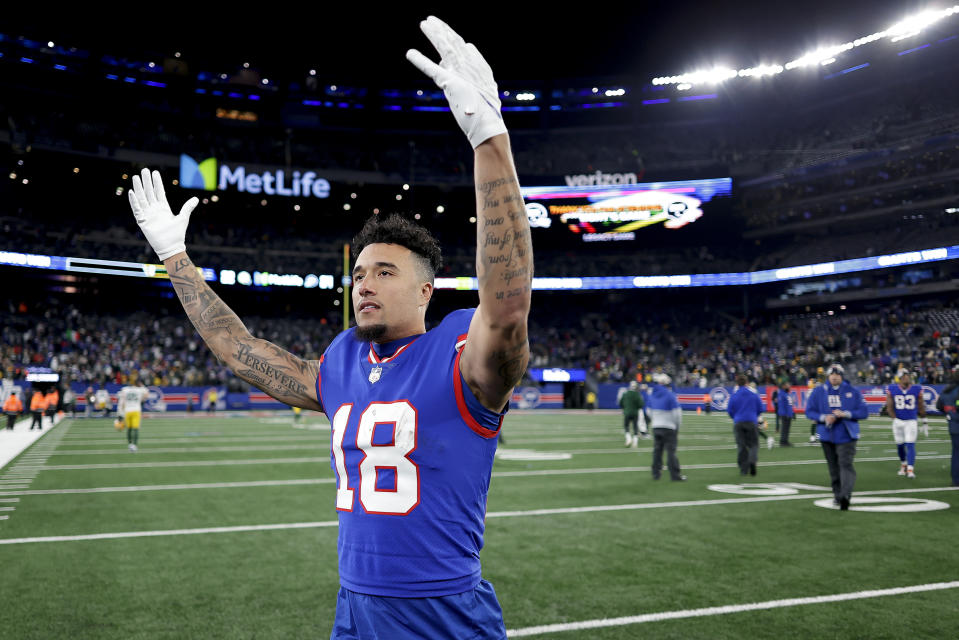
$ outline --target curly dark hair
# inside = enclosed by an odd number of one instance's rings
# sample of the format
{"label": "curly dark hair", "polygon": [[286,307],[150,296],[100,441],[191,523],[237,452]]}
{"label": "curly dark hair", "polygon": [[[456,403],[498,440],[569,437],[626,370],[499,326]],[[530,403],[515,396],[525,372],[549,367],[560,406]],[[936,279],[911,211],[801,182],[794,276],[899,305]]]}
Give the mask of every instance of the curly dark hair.
{"label": "curly dark hair", "polygon": [[426,276],[432,282],[435,275],[442,265],[442,257],[439,243],[425,227],[410,221],[397,214],[392,214],[388,216],[372,215],[353,239],[350,252],[354,261],[366,246],[376,243],[384,243],[400,245],[412,251]]}

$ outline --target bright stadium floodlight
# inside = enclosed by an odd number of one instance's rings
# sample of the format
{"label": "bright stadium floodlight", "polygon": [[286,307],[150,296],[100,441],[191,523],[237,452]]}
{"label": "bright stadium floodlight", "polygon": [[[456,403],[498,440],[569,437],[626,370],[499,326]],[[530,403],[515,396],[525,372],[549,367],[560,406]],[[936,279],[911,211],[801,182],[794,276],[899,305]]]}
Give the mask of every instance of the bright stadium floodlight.
{"label": "bright stadium floodlight", "polygon": [[[734,77],[760,77],[809,66],[822,66],[832,63],[841,53],[887,38],[894,42],[915,36],[933,24],[959,13],[959,4],[945,9],[928,10],[906,18],[900,21],[883,31],[860,37],[845,43],[822,47],[782,65],[775,64],[743,69],[737,71],[716,69],[671,76],[654,77],[651,82],[654,86],[680,84],[715,84]],[[728,71],[730,75],[724,76],[723,71]]]}

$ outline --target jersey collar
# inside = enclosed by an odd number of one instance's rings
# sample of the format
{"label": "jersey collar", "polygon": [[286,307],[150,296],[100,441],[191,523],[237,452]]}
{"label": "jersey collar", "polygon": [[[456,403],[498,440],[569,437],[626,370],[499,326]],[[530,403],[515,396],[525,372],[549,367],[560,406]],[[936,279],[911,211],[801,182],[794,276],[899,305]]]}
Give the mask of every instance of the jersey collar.
{"label": "jersey collar", "polygon": [[368,357],[369,363],[386,363],[392,361],[408,348],[410,344],[417,339],[420,335],[415,335],[381,344],[371,342]]}

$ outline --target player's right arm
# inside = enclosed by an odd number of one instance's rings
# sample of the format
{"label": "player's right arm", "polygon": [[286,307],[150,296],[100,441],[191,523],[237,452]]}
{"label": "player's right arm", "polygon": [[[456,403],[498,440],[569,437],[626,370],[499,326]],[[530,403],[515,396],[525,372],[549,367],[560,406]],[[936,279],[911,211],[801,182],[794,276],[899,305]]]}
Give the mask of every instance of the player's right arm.
{"label": "player's right arm", "polygon": [[319,361],[304,360],[269,342],[254,337],[231,309],[213,292],[185,251],[185,233],[190,214],[199,200],[193,198],[185,204],[178,215],[174,216],[167,202],[159,172],[144,169],[140,177],[134,176],[129,198],[135,216],[142,231],[166,267],[170,280],[187,315],[211,351],[240,378],[280,401],[293,406],[322,411],[316,392],[316,383],[319,373]]}

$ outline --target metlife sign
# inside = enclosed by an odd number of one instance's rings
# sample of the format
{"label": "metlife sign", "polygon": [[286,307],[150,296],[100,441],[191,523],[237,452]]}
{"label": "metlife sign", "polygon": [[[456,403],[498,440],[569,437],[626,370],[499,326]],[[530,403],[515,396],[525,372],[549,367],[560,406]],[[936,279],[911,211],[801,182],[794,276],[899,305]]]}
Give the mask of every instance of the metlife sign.
{"label": "metlife sign", "polygon": [[188,155],[180,154],[180,177],[179,182],[181,187],[211,191],[220,190],[228,190],[232,185],[238,192],[295,197],[305,197],[328,198],[330,191],[330,184],[326,179],[318,178],[314,171],[293,171],[290,177],[283,171],[248,172],[244,165],[231,166],[224,164],[218,165],[216,158],[207,158],[199,163]]}

